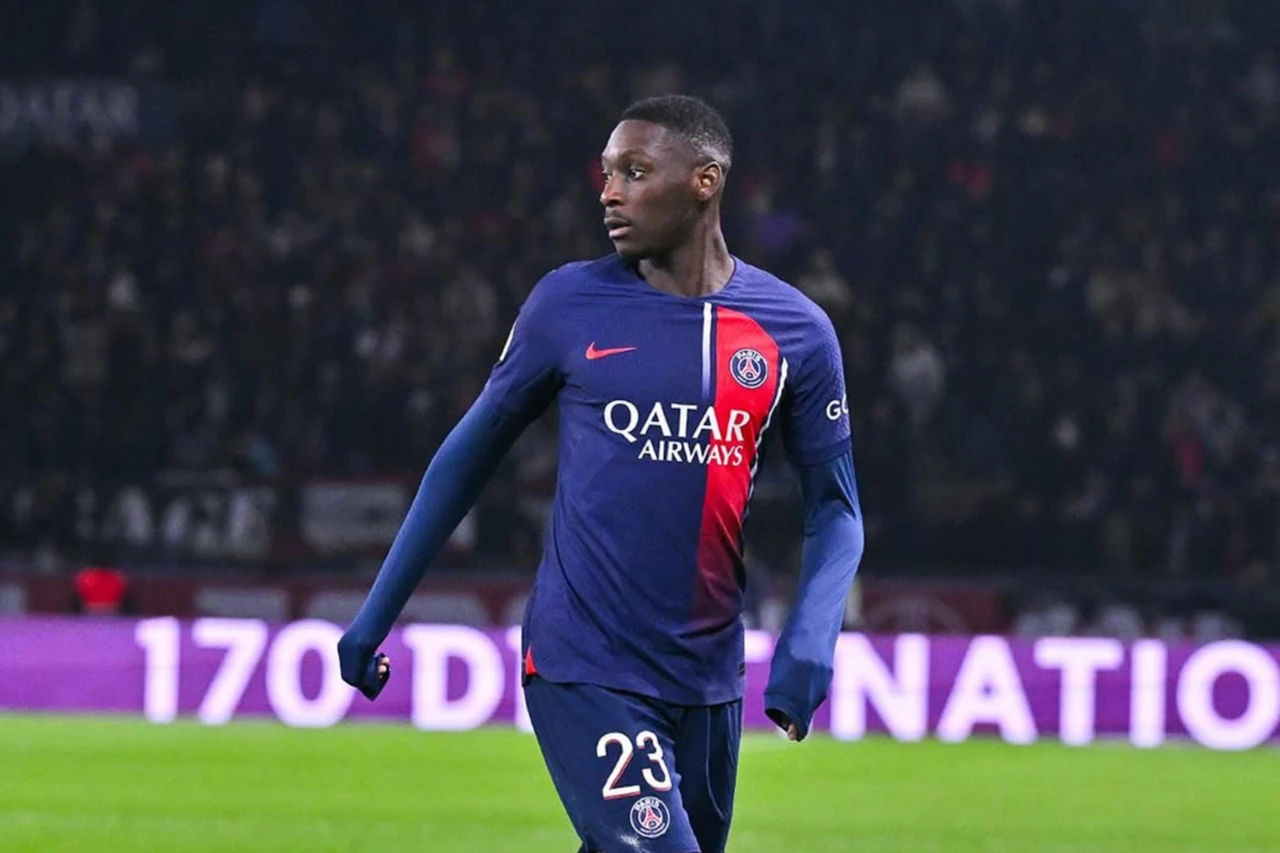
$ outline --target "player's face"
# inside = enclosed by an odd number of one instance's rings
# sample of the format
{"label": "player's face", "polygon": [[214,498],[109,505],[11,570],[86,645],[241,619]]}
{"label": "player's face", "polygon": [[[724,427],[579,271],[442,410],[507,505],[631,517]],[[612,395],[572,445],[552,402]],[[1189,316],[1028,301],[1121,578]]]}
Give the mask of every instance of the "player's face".
{"label": "player's face", "polygon": [[647,122],[630,120],[620,123],[614,130],[602,155],[605,185],[600,198],[604,208],[604,222],[616,250],[624,256],[639,259],[667,253],[683,240],[702,207],[699,189],[699,166],[691,149],[661,126]]}

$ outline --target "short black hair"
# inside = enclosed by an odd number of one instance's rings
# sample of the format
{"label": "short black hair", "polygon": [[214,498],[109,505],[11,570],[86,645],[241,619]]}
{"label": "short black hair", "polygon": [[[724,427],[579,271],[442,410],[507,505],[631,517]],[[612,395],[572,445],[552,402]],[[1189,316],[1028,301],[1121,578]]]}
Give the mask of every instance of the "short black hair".
{"label": "short black hair", "polygon": [[701,99],[693,96],[678,94],[666,94],[643,99],[634,103],[623,112],[621,121],[634,120],[656,124],[674,132],[687,142],[701,155],[717,163],[727,172],[731,165],[733,154],[733,141],[727,123],[716,109]]}

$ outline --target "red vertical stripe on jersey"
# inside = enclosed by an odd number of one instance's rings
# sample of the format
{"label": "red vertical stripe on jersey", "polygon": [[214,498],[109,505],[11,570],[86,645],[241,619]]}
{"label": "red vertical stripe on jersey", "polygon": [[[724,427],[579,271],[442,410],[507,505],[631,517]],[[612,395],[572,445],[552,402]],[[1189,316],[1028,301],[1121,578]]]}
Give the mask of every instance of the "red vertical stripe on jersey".
{"label": "red vertical stripe on jersey", "polygon": [[[780,360],[777,344],[758,323],[745,314],[717,306],[713,353],[715,381],[714,409],[725,432],[720,442],[713,441],[711,445],[722,447],[732,461],[735,446],[741,448],[740,464],[709,463],[699,541],[698,566],[699,576],[693,604],[693,618],[722,620],[736,611],[739,594],[738,576],[742,566],[741,537],[759,438],[776,397],[780,371]],[[730,360],[742,349],[754,350],[764,357],[767,368],[766,380],[757,388],[748,388],[734,378]],[[729,424],[735,423],[734,411],[749,413],[749,422],[743,427],[740,441],[728,433]]]}

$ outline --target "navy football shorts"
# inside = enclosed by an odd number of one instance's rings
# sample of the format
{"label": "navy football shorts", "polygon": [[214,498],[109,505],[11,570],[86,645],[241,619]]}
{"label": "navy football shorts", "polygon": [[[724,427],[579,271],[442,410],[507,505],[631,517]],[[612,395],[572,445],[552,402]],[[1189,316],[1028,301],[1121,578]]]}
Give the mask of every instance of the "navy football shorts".
{"label": "navy football shorts", "polygon": [[742,701],[712,706],[687,707],[587,684],[556,684],[531,675],[525,686],[527,705],[535,733],[550,775],[585,851],[597,853],[724,853],[731,819],[741,735]]}

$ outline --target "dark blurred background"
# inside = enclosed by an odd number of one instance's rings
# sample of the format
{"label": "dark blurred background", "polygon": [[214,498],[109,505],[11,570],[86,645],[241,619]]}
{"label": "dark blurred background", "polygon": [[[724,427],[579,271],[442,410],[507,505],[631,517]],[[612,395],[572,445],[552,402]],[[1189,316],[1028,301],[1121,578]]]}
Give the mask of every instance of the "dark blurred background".
{"label": "dark blurred background", "polygon": [[[72,576],[86,566],[113,566],[130,579],[133,611],[345,616],[377,565],[435,448],[478,392],[526,292],[551,267],[611,250],[599,222],[597,156],[622,107],[645,94],[677,90],[704,95],[724,112],[738,140],[725,221],[731,250],[791,281],[828,310],[843,341],[868,546],[850,624],[879,629],[1276,636],[1280,619],[1277,510],[1280,493],[1280,17],[1264,2],[964,0],[844,4],[795,0],[742,3],[440,2],[52,0],[32,6],[0,5],[0,612],[74,607]],[[526,434],[442,558],[421,617],[505,621],[535,565],[554,482],[556,425],[550,416]],[[754,621],[777,621],[799,562],[799,511],[791,479],[776,453],[758,488],[749,533]]]}

